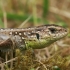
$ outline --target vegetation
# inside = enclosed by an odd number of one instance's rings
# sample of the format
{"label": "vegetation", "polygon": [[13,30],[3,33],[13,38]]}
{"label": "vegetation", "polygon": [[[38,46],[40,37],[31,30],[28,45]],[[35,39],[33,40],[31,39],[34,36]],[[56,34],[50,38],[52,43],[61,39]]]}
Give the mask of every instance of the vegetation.
{"label": "vegetation", "polygon": [[[69,25],[70,19],[57,13],[50,12],[50,10],[49,10],[51,6],[50,4],[51,0],[0,0],[0,28],[19,28],[17,27],[21,28],[30,27],[39,25],[50,24],[54,23],[55,24],[60,25],[67,28]],[[48,47],[48,51],[47,52],[47,48],[41,49],[42,50],[38,49],[34,50],[30,48],[30,49],[25,50],[15,49],[13,54],[14,54],[14,58],[11,59],[6,62],[5,61],[5,54],[4,54],[5,52],[0,51],[0,55],[2,59],[2,61],[0,58],[0,63],[4,62],[4,66],[3,64],[0,64],[0,65],[2,69],[2,70],[6,69],[4,70],[70,70],[70,46],[69,48],[70,40],[70,34],[67,34],[69,35],[58,43],[52,44],[52,45]],[[57,0],[55,1],[57,1],[57,5],[61,5]],[[61,6],[57,6],[57,10],[59,7]],[[10,55],[8,53],[8,55],[10,59]],[[13,65],[11,67],[11,61]],[[59,10],[61,10],[60,8]],[[67,19],[64,19],[65,18]]]}

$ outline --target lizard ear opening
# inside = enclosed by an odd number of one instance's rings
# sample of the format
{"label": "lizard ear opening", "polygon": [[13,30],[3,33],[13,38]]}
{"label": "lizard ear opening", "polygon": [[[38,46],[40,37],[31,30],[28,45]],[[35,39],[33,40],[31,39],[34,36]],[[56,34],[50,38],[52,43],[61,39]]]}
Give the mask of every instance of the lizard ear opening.
{"label": "lizard ear opening", "polygon": [[49,29],[51,33],[55,33],[56,31],[56,29],[54,28],[47,28]]}
{"label": "lizard ear opening", "polygon": [[39,35],[40,34],[36,33],[36,36],[39,41]]}

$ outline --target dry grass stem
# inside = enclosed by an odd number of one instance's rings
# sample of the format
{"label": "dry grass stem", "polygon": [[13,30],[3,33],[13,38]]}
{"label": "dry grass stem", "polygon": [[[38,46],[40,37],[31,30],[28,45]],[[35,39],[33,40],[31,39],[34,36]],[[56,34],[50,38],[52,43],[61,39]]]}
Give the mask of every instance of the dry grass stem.
{"label": "dry grass stem", "polygon": [[31,19],[32,15],[28,17],[18,28],[21,28]]}
{"label": "dry grass stem", "polygon": [[54,7],[50,7],[50,12],[61,15],[67,18],[70,18],[70,13],[66,11],[62,10],[58,10],[60,9]]}

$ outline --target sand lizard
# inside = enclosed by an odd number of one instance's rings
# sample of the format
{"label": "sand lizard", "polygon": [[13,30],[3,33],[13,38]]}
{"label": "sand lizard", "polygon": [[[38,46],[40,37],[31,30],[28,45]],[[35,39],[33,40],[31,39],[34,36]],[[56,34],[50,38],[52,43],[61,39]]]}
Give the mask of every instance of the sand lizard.
{"label": "sand lizard", "polygon": [[19,29],[19,28],[12,29],[6,28],[8,29],[1,28],[0,31],[0,50],[8,50],[13,46],[18,47],[16,48],[21,48],[21,47],[25,49],[26,48],[30,47],[34,49],[38,49],[46,47],[50,45],[56,41],[66,36],[68,32],[67,29],[64,28],[60,26],[52,24],[48,25],[44,25],[35,27],[27,28],[22,29],[24,28]]}

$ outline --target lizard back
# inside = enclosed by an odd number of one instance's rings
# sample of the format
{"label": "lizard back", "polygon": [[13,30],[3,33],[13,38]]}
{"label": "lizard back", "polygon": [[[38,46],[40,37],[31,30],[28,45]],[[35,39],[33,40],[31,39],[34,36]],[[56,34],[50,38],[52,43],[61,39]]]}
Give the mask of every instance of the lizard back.
{"label": "lizard back", "polygon": [[22,48],[30,47],[36,49],[43,48],[50,45],[51,44],[56,41],[66,36],[68,32],[67,29],[64,28],[60,26],[56,25],[41,25],[43,26],[39,26],[30,28],[23,28],[25,29],[21,28],[20,29],[18,28],[13,29],[7,28],[8,29],[1,28],[0,31],[0,50],[4,50],[11,49],[12,46],[19,47],[17,48],[24,47]]}

